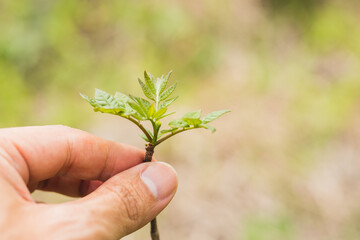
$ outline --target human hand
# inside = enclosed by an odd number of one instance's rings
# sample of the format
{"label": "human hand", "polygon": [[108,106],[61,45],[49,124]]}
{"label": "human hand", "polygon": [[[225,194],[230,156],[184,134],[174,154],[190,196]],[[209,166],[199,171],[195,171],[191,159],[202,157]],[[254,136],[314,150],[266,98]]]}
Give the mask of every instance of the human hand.
{"label": "human hand", "polygon": [[[172,168],[160,162],[142,163],[144,152],[133,147],[100,138],[79,130],[61,126],[44,126],[42,127],[29,127],[0,129],[0,239],[118,239],[140,228],[153,219],[170,201],[175,193],[177,185],[176,174]],[[69,202],[55,205],[35,203],[30,193],[36,189],[58,192],[65,195],[82,198]]]}

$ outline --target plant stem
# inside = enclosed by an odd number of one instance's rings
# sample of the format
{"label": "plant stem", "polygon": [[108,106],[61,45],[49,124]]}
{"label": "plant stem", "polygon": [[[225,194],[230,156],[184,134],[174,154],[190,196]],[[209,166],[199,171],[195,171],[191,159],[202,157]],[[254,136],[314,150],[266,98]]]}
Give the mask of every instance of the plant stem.
{"label": "plant stem", "polygon": [[159,145],[159,144],[173,136],[179,133],[183,132],[187,130],[194,129],[192,128],[184,128],[179,130],[178,130],[161,138],[155,143],[155,146]]}
{"label": "plant stem", "polygon": [[151,222],[151,236],[152,240],[160,240],[159,232],[157,226],[157,221],[155,217]]}
{"label": "plant stem", "polygon": [[130,117],[127,117],[125,118],[136,124],[142,131],[145,135],[149,141],[152,141],[152,138],[145,128],[136,120]]}
{"label": "plant stem", "polygon": [[145,156],[143,160],[143,162],[150,162],[152,161],[152,157],[154,153],[155,144],[154,146],[152,143],[148,143],[145,148],[146,150]]}
{"label": "plant stem", "polygon": [[[152,143],[148,143],[145,148],[146,150],[145,156],[143,160],[143,162],[150,162],[152,161],[152,157],[154,153],[155,144],[154,146]],[[159,231],[158,232],[156,217],[151,221],[151,239],[154,240],[160,240]]]}

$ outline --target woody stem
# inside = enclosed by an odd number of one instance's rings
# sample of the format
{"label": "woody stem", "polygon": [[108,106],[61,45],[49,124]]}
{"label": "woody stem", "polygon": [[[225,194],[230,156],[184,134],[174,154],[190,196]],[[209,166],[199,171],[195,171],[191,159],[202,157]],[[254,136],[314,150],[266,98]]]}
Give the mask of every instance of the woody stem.
{"label": "woody stem", "polygon": [[[143,160],[143,162],[150,162],[152,161],[152,157],[154,153],[154,149],[155,147],[153,144],[149,143],[146,146],[146,151],[145,156]],[[160,240],[159,231],[158,231],[156,218],[154,218],[151,222],[151,239],[154,240]]]}

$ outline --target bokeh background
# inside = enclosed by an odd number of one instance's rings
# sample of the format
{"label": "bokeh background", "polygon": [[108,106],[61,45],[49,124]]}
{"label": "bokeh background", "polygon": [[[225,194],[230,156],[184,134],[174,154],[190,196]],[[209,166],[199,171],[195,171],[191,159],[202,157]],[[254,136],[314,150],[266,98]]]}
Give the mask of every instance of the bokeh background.
{"label": "bokeh background", "polygon": [[[181,96],[173,105],[178,117],[190,110],[203,109],[204,113],[220,109],[232,109],[230,113],[213,123],[219,129],[215,135],[203,130],[182,134],[157,148],[156,158],[173,164],[178,172],[180,184],[176,198],[158,218],[163,239],[258,240],[311,240],[360,239],[360,2],[355,0],[193,0],[147,1],[51,0],[0,0],[0,127],[30,125],[63,124],[82,129],[105,138],[130,144],[143,148],[144,144],[135,126],[123,119],[93,112],[88,104],[80,98],[79,92],[92,95],[95,87],[114,93],[116,89],[124,93],[141,94],[137,81],[145,68],[156,76],[174,69],[173,80],[178,82],[177,94]],[[50,202],[68,201],[65,197],[36,192],[34,198]],[[124,239],[148,239],[148,226]]]}

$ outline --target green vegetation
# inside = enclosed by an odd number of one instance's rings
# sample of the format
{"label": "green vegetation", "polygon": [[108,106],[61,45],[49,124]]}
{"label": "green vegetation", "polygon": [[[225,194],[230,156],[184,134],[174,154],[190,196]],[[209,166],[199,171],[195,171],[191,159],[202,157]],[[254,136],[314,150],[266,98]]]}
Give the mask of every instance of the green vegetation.
{"label": "green vegetation", "polygon": [[[93,107],[94,112],[108,113],[116,115],[126,119],[138,126],[143,133],[142,138],[147,142],[146,149],[146,153],[143,161],[148,162],[152,161],[152,157],[154,153],[154,148],[161,143],[179,133],[198,128],[203,128],[215,133],[216,129],[208,124],[226,113],[231,112],[228,110],[222,110],[210,113],[201,119],[201,110],[186,113],[182,118],[173,120],[169,124],[169,129],[160,130],[162,124],[160,120],[174,113],[167,113],[168,106],[178,98],[177,96],[169,99],[170,96],[175,90],[177,83],[174,84],[167,88],[167,85],[172,72],[157,78],[148,72],[144,71],[144,77],[145,83],[139,79],[138,80],[144,94],[151,102],[143,98],[130,95],[128,96],[117,91],[114,96],[96,88],[94,99],[83,94],[80,95]],[[157,227],[156,218],[151,223],[151,235],[153,240],[159,240],[159,233]],[[150,121],[152,126],[152,131],[147,129],[143,124],[142,121]]]}
{"label": "green vegetation", "polygon": [[[96,89],[94,99],[83,94],[80,95],[93,106],[94,112],[99,112],[113,114],[129,120],[138,126],[143,133],[142,138],[154,147],[171,137],[182,132],[198,128],[203,128],[215,133],[216,129],[208,124],[230,110],[222,110],[210,113],[201,119],[201,110],[186,113],[182,118],[173,120],[169,124],[169,129],[160,130],[161,124],[160,120],[176,112],[167,113],[168,106],[175,101],[178,97],[169,98],[176,88],[176,83],[167,88],[166,87],[170,77],[171,71],[166,75],[163,75],[159,78],[154,77],[153,75],[145,71],[144,74],[145,84],[142,80],[138,79],[140,85],[145,95],[152,103],[143,98],[130,95],[128,96],[117,91],[114,96],[102,90]],[[152,131],[145,128],[141,121],[150,121],[152,126]]]}

